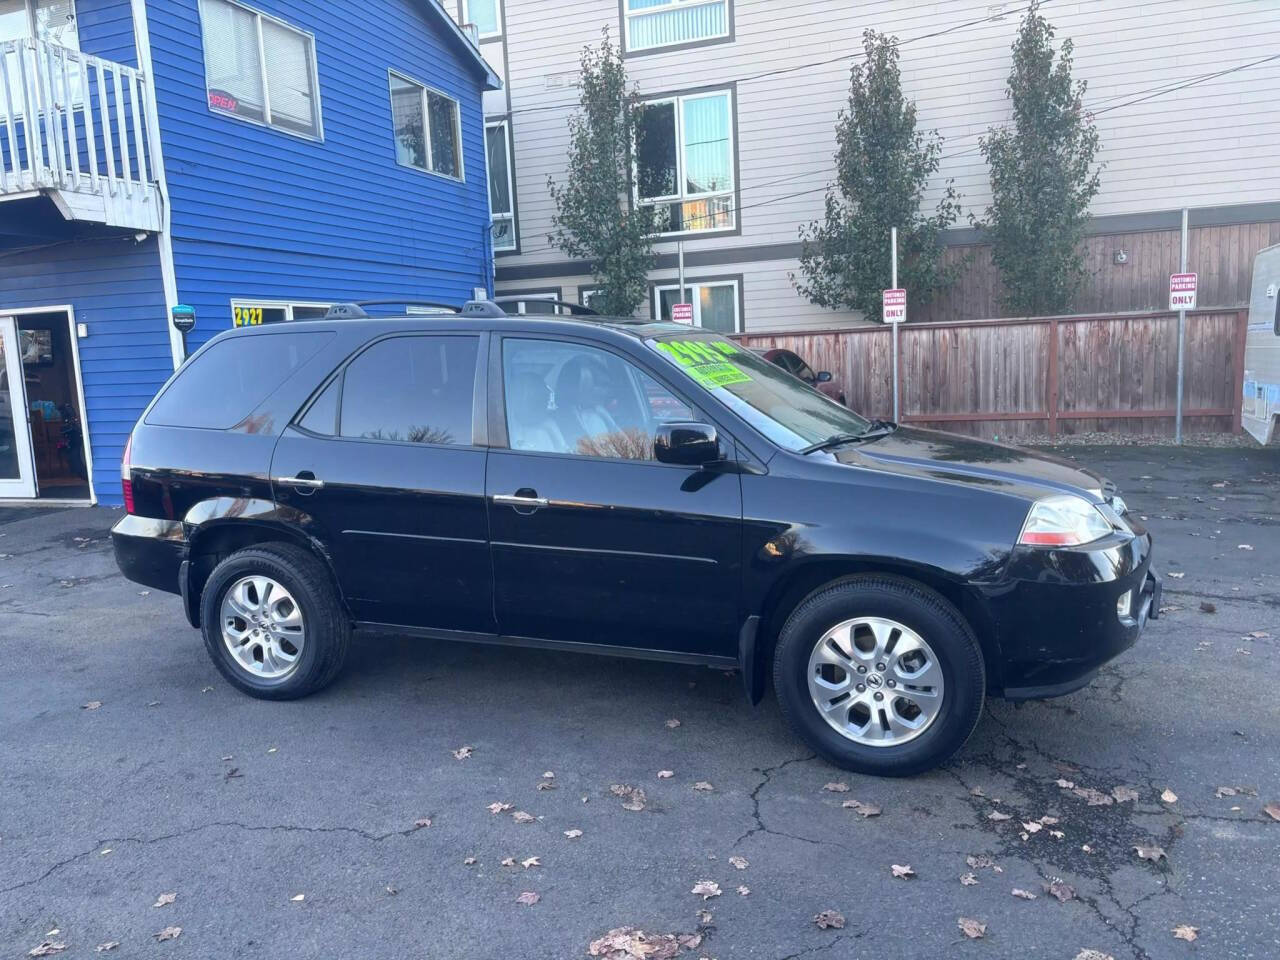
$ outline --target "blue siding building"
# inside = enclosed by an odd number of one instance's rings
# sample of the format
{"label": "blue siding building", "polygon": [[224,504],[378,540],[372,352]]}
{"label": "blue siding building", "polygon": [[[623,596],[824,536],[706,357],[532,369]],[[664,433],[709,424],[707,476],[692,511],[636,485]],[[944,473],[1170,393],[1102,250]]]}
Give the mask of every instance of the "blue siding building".
{"label": "blue siding building", "polygon": [[459,302],[492,288],[493,268],[482,95],[499,84],[474,44],[433,0],[26,0],[26,18],[0,17],[0,196],[0,495],[120,502],[118,470],[129,429],[182,357],[182,340],[168,320],[177,302],[196,308],[190,349],[231,325],[284,322],[318,315],[335,300],[410,299]]}

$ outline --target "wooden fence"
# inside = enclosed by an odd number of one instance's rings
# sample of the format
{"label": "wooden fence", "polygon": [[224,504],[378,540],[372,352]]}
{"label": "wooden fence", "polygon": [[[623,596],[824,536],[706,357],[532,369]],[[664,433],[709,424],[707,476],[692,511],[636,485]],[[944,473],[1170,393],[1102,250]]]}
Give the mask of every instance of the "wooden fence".
{"label": "wooden fence", "polygon": [[[1173,434],[1177,372],[1177,315],[1153,314],[968,321],[903,325],[900,334],[900,418],[903,422],[990,437],[1089,432]],[[1184,381],[1184,433],[1239,431],[1247,311],[1198,311],[1187,315]],[[883,325],[832,331],[742,334],[738,339],[757,350],[783,346],[805,358],[815,370],[830,370],[852,408],[869,415],[888,417],[892,413],[891,330]]]}

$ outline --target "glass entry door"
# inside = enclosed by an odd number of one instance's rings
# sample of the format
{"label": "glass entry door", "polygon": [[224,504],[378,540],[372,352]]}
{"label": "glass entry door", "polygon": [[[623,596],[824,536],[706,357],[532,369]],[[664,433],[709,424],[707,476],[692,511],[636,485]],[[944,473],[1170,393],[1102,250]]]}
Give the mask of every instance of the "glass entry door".
{"label": "glass entry door", "polygon": [[16,318],[0,315],[0,498],[35,497],[36,487],[28,424],[24,375]]}

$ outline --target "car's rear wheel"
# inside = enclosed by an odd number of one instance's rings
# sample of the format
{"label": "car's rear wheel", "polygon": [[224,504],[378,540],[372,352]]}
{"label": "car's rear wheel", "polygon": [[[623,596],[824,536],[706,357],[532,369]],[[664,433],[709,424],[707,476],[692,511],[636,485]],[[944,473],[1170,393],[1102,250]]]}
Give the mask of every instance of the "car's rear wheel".
{"label": "car's rear wheel", "polygon": [[326,570],[310,552],[289,544],[271,543],[241,550],[220,561],[207,581],[201,600],[201,621],[206,650],[225,679],[247,694],[264,699],[293,699],[315,692],[330,683],[343,664],[349,643],[350,625],[341,608]]}
{"label": "car's rear wheel", "polygon": [[920,772],[945,761],[965,743],[980,717],[985,691],[985,671],[980,649],[961,613],[935,591],[907,579],[867,574],[837,581],[811,594],[790,614],[780,634],[774,657],[774,681],[782,711],[802,739],[829,761],[854,772],[901,777]]}

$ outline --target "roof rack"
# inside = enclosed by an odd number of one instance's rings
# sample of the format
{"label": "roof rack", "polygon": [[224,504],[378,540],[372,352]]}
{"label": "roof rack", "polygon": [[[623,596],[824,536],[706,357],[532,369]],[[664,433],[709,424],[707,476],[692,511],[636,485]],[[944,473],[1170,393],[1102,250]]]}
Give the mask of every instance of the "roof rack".
{"label": "roof rack", "polygon": [[330,306],[325,316],[326,320],[367,318],[370,316],[364,308],[370,306],[400,305],[426,307],[455,314],[463,312],[457,304],[436,301],[409,299],[378,299],[343,303],[336,303]]}
{"label": "roof rack", "polygon": [[506,303],[533,303],[546,304],[567,309],[570,315],[579,316],[600,316],[599,312],[587,306],[580,304],[562,300],[530,296],[510,295],[496,297],[490,302],[500,305]]}

